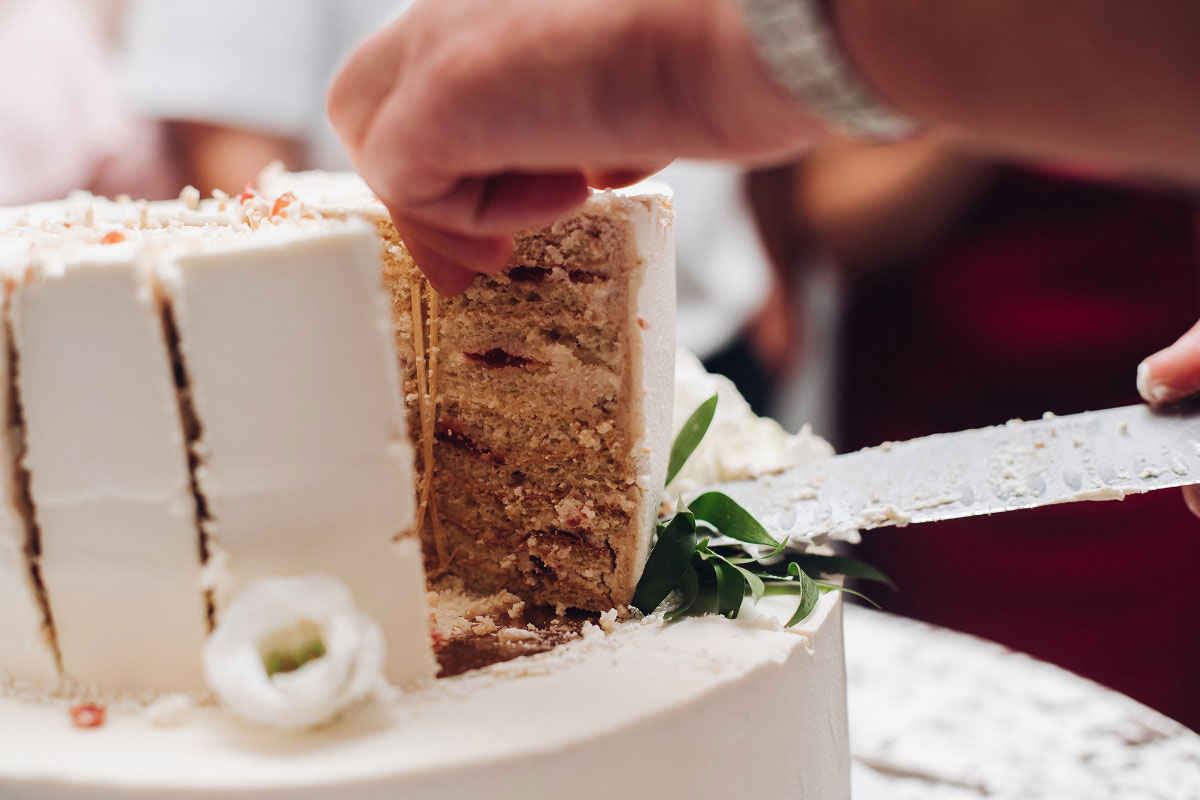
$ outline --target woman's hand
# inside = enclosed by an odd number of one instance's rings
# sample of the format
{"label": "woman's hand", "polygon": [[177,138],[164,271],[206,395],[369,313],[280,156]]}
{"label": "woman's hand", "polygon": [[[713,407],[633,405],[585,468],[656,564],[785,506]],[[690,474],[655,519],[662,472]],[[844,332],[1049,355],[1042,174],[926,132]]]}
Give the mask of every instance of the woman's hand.
{"label": "woman's hand", "polygon": [[[1137,387],[1143,398],[1152,405],[1163,405],[1181,400],[1200,391],[1200,321],[1173,344],[1144,360],[1139,366],[1137,373]],[[1188,486],[1183,489],[1184,498],[1190,510],[1200,518],[1200,486]]]}
{"label": "woman's hand", "polygon": [[444,294],[464,290],[476,272],[498,270],[509,256],[515,231],[549,222],[585,202],[589,185],[601,187],[629,184],[678,157],[715,157],[760,160],[796,152],[818,128],[808,113],[774,79],[759,60],[736,3],[725,0],[504,0],[418,0],[407,13],[362,45],[335,81],[328,98],[329,113],[358,170],[387,206],[405,242],[433,284]]}

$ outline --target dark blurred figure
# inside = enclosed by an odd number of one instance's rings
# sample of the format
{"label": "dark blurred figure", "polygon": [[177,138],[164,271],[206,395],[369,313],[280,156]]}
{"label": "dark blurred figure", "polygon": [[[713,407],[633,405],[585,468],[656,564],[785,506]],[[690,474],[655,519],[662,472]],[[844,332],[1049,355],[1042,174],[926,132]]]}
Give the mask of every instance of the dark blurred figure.
{"label": "dark blurred figure", "polygon": [[[1168,344],[1200,316],[1194,198],[1182,192],[982,160],[938,136],[886,147],[836,142],[815,152],[801,172],[799,203],[802,216],[848,272],[840,391],[840,450],[1042,415],[1047,410],[1062,414],[1140,402],[1133,377],[1140,358]],[[1200,695],[1193,686],[1200,669],[1200,599],[1193,572],[1200,559],[1200,525],[1175,492],[1160,492],[1111,503],[1087,503],[868,534],[858,553],[892,575],[901,593],[887,598],[887,610],[979,635],[1071,669],[1131,696],[1195,728],[1200,728]]]}

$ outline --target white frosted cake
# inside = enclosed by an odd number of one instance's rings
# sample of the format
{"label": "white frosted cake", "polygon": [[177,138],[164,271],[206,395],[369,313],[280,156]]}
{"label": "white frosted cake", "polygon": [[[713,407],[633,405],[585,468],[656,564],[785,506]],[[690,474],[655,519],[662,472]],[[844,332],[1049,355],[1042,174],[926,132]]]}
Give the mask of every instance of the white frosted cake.
{"label": "white frosted cake", "polygon": [[[761,427],[731,390],[684,356],[679,363],[682,407],[674,405],[673,286],[669,196],[661,191],[596,194],[579,214],[521,236],[511,264],[454,298],[440,298],[424,282],[377,202],[354,176],[272,171],[242,197],[143,204],[76,196],[61,202],[0,211],[0,266],[6,276],[0,364],[4,435],[0,440],[0,669],[0,795],[27,797],[520,797],[567,794],[588,798],[770,791],[804,799],[849,797],[840,599],[824,593],[801,623],[785,628],[796,599],[767,596],[732,620],[713,615],[670,621],[630,609],[654,534],[671,440],[700,394],[722,394],[713,434],[744,459],[733,471],[702,449],[673,491],[753,473],[756,451],[767,469],[828,453],[818,439]],[[696,758],[697,747],[716,747],[722,758]]]}

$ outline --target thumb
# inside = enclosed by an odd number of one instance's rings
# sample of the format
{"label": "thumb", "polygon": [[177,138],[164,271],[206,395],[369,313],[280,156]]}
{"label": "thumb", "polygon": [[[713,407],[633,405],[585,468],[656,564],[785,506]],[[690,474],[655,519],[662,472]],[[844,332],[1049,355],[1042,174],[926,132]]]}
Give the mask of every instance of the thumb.
{"label": "thumb", "polygon": [[1139,365],[1137,372],[1137,388],[1142,397],[1152,405],[1160,405],[1177,401],[1200,391],[1200,321],[1171,345],[1150,356]]}

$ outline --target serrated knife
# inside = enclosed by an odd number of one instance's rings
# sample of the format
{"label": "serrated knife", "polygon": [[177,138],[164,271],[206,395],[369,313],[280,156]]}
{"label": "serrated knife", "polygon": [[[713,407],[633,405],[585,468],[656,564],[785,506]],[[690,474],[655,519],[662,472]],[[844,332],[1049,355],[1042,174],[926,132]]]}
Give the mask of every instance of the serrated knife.
{"label": "serrated knife", "polygon": [[1140,405],[1027,421],[1014,420],[999,426],[931,436],[859,450],[753,480],[724,483],[713,487],[732,496],[776,536],[817,544],[829,538],[856,539],[857,530],[968,517],[1084,500],[1119,499],[1125,495],[1200,483],[1200,403],[1194,402],[1159,411]]}

